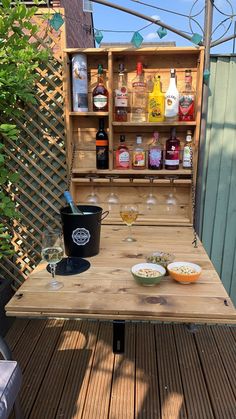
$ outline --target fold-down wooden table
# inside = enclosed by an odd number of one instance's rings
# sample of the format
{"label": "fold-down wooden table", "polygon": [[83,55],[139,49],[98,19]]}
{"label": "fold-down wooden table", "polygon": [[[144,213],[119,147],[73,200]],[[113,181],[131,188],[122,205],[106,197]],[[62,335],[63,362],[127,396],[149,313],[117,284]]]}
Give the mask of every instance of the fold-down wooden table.
{"label": "fold-down wooden table", "polygon": [[[6,312],[8,316],[34,317],[85,318],[110,319],[114,321],[115,343],[115,350],[120,351],[123,345],[117,336],[125,320],[150,320],[192,323],[236,323],[236,311],[201,243],[195,249],[192,244],[193,235],[191,227],[174,227],[132,226],[137,241],[132,243],[121,241],[127,235],[127,227],[123,226],[102,225],[100,251],[98,255],[89,259],[91,266],[89,270],[78,275],[59,277],[64,283],[64,287],[58,291],[48,291],[44,288],[51,276],[45,269],[46,263],[40,263],[6,306]],[[153,287],[144,287],[136,284],[130,272],[131,265],[145,261],[146,255],[157,250],[167,251],[175,254],[175,260],[196,262],[204,269],[197,283],[185,285],[179,284],[167,276],[163,279],[161,283]]]}

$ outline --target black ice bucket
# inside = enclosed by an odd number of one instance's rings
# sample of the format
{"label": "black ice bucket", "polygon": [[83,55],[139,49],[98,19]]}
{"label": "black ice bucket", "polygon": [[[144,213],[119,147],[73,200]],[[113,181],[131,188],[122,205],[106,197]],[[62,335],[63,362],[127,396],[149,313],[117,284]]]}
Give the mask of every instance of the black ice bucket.
{"label": "black ice bucket", "polygon": [[69,257],[89,257],[97,255],[99,253],[100,245],[101,221],[109,214],[108,210],[103,213],[103,209],[97,206],[89,205],[78,205],[79,210],[83,212],[84,215],[72,214],[70,206],[65,207],[60,210],[64,240],[65,254]]}

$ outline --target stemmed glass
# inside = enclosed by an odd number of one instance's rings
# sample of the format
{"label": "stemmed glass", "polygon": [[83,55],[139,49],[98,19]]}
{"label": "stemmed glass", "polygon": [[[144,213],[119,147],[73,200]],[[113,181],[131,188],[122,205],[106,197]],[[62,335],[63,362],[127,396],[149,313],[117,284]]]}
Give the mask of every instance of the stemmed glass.
{"label": "stemmed glass", "polygon": [[146,178],[150,180],[150,184],[151,184],[150,188],[150,192],[147,197],[146,200],[146,202],[148,209],[151,209],[152,206],[157,204],[157,199],[153,193],[153,183],[155,178],[158,178],[155,176],[156,177],[152,176],[146,176]]}
{"label": "stemmed glass", "polygon": [[63,257],[64,251],[64,245],[61,231],[48,229],[43,232],[42,243],[42,259],[49,263],[49,268],[52,275],[52,279],[46,286],[48,290],[53,291],[58,290],[64,286],[64,284],[58,281],[55,277],[56,267],[57,263],[61,261]]}
{"label": "stemmed glass", "polygon": [[[94,192],[94,188],[92,185],[92,192],[87,196],[86,201],[87,202],[91,204],[98,204],[99,202],[99,196]],[[93,183],[93,180],[97,177],[95,176],[89,176],[90,181],[93,186],[92,181]]]}
{"label": "stemmed glass", "polygon": [[[110,206],[114,204],[118,204],[119,202],[119,198],[117,194],[116,194],[112,191],[111,191],[107,197],[106,200],[109,205],[109,209],[111,209]],[[119,177],[117,176],[107,176],[105,177],[109,178],[110,184],[110,188],[112,189],[112,185],[113,179]]]}
{"label": "stemmed glass", "polygon": [[132,237],[131,231],[131,227],[134,222],[135,222],[138,216],[138,206],[134,204],[122,204],[120,208],[120,215],[123,221],[129,228],[129,236],[124,239],[123,241],[132,242],[136,241],[136,239]]}
{"label": "stemmed glass", "polygon": [[174,180],[178,179],[178,177],[176,176],[170,176],[166,177],[170,182],[170,188],[171,188],[166,200],[167,207],[167,211],[172,213],[175,212],[176,207],[177,203],[177,200],[175,195]]}

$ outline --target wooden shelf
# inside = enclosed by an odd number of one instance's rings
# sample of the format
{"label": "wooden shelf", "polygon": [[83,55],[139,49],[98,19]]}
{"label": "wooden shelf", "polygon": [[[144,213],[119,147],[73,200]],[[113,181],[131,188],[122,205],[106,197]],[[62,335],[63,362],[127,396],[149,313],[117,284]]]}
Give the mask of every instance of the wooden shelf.
{"label": "wooden shelf", "polygon": [[160,122],[139,122],[141,123],[135,122],[115,122],[115,121],[111,123],[114,126],[129,126],[142,127],[162,126],[166,127],[177,126],[196,126],[196,121],[182,121],[166,122],[168,121]]}
{"label": "wooden shelf", "polygon": [[102,116],[108,116],[109,114],[109,112],[95,112],[91,111],[85,112],[74,112],[72,111],[68,113],[70,114],[68,115],[73,116],[79,116],[77,117],[84,116],[95,116],[93,117]]}
{"label": "wooden shelf", "polygon": [[115,176],[126,177],[131,176],[131,175],[136,177],[155,176],[159,177],[172,176],[191,176],[191,170],[187,169],[169,170],[164,169],[160,170],[147,170],[149,169],[141,170],[136,170],[132,169],[126,170],[116,170],[118,169],[110,170],[100,170],[92,168],[90,169],[73,169],[72,173],[74,174],[78,174],[82,175],[83,174],[86,176],[90,174],[92,175],[92,174],[104,176]]}

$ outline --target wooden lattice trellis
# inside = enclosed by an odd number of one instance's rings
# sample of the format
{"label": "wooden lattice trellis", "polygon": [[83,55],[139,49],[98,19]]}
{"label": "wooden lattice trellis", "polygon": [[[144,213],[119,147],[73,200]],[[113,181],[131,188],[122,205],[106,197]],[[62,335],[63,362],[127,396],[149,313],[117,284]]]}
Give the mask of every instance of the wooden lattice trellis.
{"label": "wooden lattice trellis", "polygon": [[[0,260],[0,274],[11,279],[14,288],[17,289],[41,259],[40,251],[41,235],[44,227],[48,225],[55,227],[60,225],[59,209],[63,204],[62,193],[66,186],[66,160],[65,143],[62,68],[63,64],[62,57],[62,51],[64,47],[65,34],[63,25],[59,31],[53,31],[48,25],[46,21],[42,19],[43,11],[33,18],[41,29],[35,38],[38,42],[39,47],[48,46],[52,49],[53,55],[51,59],[37,70],[39,77],[35,86],[37,105],[26,105],[22,118],[14,117],[10,122],[16,124],[20,131],[20,136],[16,143],[9,140],[5,141],[8,168],[12,171],[17,171],[20,176],[20,180],[15,191],[15,199],[21,219],[14,221],[14,237],[13,242],[16,252],[13,257]],[[9,123],[9,120],[0,119],[0,123]]]}

